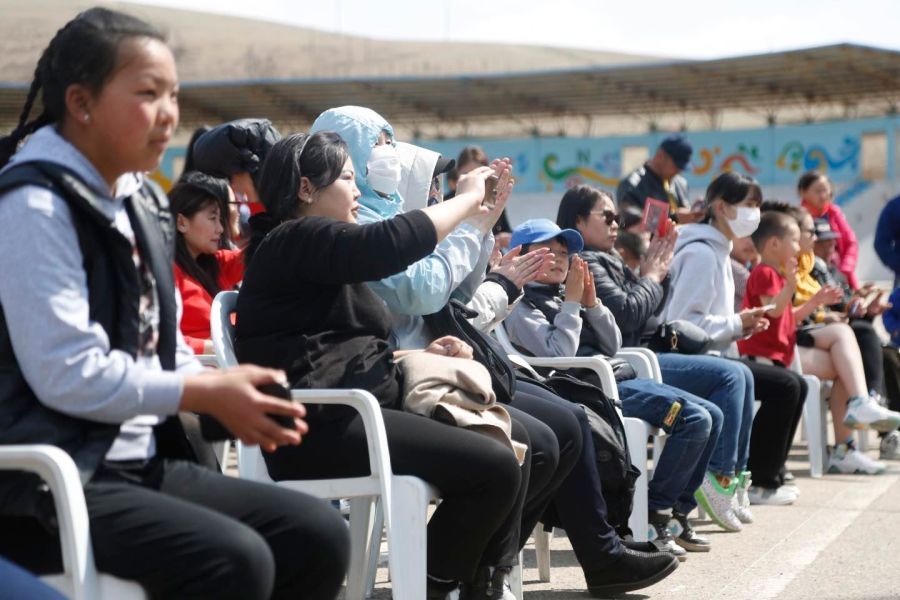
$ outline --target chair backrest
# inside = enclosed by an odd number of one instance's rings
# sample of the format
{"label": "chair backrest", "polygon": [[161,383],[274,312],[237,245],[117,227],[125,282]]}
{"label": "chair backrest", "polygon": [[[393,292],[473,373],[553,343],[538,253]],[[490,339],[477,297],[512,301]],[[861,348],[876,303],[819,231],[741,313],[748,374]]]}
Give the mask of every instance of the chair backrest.
{"label": "chair backrest", "polygon": [[234,367],[238,364],[234,349],[234,342],[235,328],[232,322],[232,315],[235,311],[238,295],[238,291],[223,291],[216,295],[212,303],[210,320],[211,324],[211,335],[217,363],[220,368]]}

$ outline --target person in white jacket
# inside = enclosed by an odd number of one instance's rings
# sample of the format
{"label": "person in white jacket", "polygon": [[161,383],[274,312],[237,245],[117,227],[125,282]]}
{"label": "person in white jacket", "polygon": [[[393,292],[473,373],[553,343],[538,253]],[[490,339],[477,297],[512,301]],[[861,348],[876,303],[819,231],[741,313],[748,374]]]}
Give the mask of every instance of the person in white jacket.
{"label": "person in white jacket", "polygon": [[[734,283],[730,258],[733,240],[748,236],[756,230],[760,220],[761,188],[752,178],[733,172],[718,175],[707,190],[705,200],[707,215],[702,223],[681,227],[670,271],[670,291],[663,314],[664,321],[686,320],[704,329],[713,340],[713,352],[736,358],[735,341],[767,328],[769,323],[762,308],[734,312]],[[789,477],[784,466],[802,410],[807,388],[803,378],[793,371],[757,361],[744,359],[753,374],[756,398],[762,402],[753,423],[748,464],[753,484],[748,491],[747,498],[751,504],[792,504],[798,496],[797,488],[783,485]],[[722,488],[715,480],[707,479],[705,493],[723,503],[735,494],[735,487]]]}

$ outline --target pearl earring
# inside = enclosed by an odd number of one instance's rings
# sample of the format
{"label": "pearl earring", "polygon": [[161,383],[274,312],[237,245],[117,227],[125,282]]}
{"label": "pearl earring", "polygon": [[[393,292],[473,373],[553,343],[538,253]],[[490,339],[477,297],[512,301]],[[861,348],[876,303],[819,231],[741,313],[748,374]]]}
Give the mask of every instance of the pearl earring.
{"label": "pearl earring", "polygon": [[90,115],[89,113],[85,113],[83,116],[83,121],[86,123],[90,122]]}

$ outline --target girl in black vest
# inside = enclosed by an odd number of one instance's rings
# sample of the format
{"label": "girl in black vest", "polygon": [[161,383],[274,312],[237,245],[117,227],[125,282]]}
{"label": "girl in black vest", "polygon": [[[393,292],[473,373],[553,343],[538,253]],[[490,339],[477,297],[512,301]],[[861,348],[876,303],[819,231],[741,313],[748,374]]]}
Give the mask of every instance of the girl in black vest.
{"label": "girl in black vest", "polygon": [[[177,78],[172,54],[158,32],[140,19],[97,7],[79,15],[58,32],[41,57],[17,128],[0,143],[0,165],[6,165],[21,139],[34,134],[0,175],[0,220],[6,233],[0,238],[0,306],[0,444],[54,444],[71,454],[82,473],[94,554],[99,571],[139,582],[154,597],[268,598],[275,597],[333,598],[339,589],[348,561],[348,538],[340,516],[323,502],[283,489],[222,476],[189,462],[177,411],[203,412],[218,419],[238,438],[271,451],[282,445],[298,444],[307,430],[304,409],[258,393],[255,386],[285,380],[282,372],[248,365],[224,372],[203,372],[178,331],[172,267],[172,219],[164,196],[138,173],[155,169],[178,122]],[[17,474],[0,478],[0,554],[38,573],[57,571],[61,565],[50,500],[33,479]],[[294,417],[294,428],[281,428],[267,413]],[[44,109],[33,121],[28,119],[39,91]]]}

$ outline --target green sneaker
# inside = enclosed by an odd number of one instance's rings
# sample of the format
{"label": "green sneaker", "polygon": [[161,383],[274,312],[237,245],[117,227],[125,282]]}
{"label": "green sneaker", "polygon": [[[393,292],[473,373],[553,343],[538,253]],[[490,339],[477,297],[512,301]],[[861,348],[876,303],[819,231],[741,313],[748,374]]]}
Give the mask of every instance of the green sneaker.
{"label": "green sneaker", "polygon": [[699,504],[709,516],[713,522],[726,531],[742,531],[742,525],[732,508],[732,504],[736,489],[736,478],[732,480],[731,485],[726,489],[722,487],[712,473],[707,472],[705,477],[700,487],[695,493],[695,497]]}
{"label": "green sneaker", "polygon": [[751,475],[750,471],[743,471],[738,475],[736,483],[735,500],[733,507],[733,511],[741,523],[748,524],[753,522],[753,515],[750,509],[750,501],[748,491],[752,484]]}

